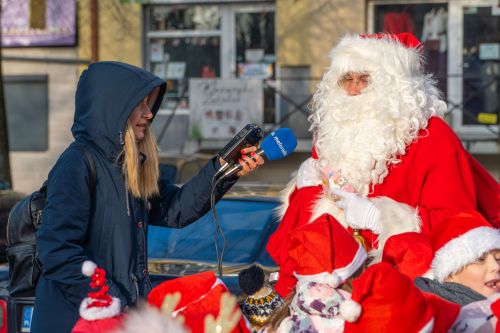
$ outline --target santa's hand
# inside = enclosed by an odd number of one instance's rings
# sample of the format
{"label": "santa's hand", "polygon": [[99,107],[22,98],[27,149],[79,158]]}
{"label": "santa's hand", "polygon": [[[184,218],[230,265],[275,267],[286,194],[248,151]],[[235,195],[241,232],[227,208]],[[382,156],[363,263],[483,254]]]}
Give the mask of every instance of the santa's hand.
{"label": "santa's hand", "polygon": [[354,193],[346,192],[336,188],[331,189],[331,193],[337,197],[336,203],[338,207],[344,209],[347,224],[354,229],[368,229],[376,234],[380,234],[381,230],[380,213],[379,209],[369,200]]}

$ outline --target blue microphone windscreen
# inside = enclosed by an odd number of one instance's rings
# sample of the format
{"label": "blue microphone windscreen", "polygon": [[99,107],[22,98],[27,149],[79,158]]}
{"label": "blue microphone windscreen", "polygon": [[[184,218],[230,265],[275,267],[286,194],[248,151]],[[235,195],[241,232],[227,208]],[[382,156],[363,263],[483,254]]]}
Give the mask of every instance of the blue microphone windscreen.
{"label": "blue microphone windscreen", "polygon": [[280,159],[286,157],[293,152],[297,145],[297,141],[292,131],[288,128],[280,128],[270,134],[261,142],[260,146],[264,152],[268,160],[275,160]]}

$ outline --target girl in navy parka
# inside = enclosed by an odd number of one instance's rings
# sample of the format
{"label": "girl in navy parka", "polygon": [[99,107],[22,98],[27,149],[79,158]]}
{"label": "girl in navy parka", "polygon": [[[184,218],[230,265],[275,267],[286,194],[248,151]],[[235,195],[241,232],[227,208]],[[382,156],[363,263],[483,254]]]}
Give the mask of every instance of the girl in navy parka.
{"label": "girl in navy parka", "polygon": [[[110,295],[119,298],[122,308],[135,304],[140,297],[145,297],[151,288],[147,266],[147,228],[148,224],[179,228],[183,227],[195,221],[210,209],[211,180],[222,161],[215,158],[209,161],[196,176],[180,188],[166,181],[159,181],[157,147],[155,139],[149,126],[159,108],[165,92],[165,82],[150,73],[133,66],[116,62],[103,62],[90,65],[81,75],[77,89],[75,103],[76,110],[72,132],[75,140],[63,153],[49,174],[47,200],[37,238],[39,257],[43,265],[43,272],[37,285],[31,333],[70,332],[79,317],[78,307],[89,290],[89,280],[81,272],[82,263],[89,258],[106,271]],[[264,161],[256,155],[254,160],[244,157],[240,176],[254,169]],[[95,164],[96,180],[95,189],[90,184],[90,166],[82,151],[89,151]],[[216,199],[220,198],[238,178],[232,177],[220,184],[216,190]],[[245,154],[255,151],[256,147],[245,148]]]}

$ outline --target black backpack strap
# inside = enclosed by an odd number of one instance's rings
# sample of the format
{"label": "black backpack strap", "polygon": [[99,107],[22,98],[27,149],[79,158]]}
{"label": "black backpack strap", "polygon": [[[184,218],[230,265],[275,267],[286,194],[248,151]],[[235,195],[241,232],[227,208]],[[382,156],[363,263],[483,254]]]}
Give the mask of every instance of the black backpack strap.
{"label": "black backpack strap", "polygon": [[89,166],[90,172],[90,185],[91,193],[93,193],[95,192],[96,184],[96,170],[94,161],[92,155],[87,149],[83,148],[83,151],[87,160]]}

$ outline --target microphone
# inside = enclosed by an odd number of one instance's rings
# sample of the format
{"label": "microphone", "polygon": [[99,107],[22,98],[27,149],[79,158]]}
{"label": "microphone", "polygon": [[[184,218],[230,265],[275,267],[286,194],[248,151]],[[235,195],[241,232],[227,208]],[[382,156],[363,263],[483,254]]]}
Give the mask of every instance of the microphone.
{"label": "microphone", "polygon": [[[269,135],[261,141],[260,147],[255,153],[270,161],[281,159],[286,157],[294,151],[297,145],[297,141],[291,129],[287,128],[279,128],[278,130],[274,131]],[[238,163],[230,169],[223,174],[221,178],[228,177],[236,173],[242,169],[242,165]]]}

